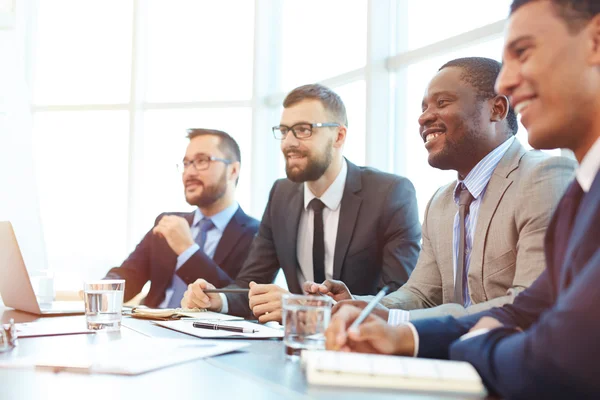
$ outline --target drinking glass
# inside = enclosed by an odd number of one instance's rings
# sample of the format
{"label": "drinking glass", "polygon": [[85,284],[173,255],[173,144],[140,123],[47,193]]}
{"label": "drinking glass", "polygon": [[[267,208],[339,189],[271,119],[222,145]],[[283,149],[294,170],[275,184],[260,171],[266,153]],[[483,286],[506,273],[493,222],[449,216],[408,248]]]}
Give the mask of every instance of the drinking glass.
{"label": "drinking glass", "polygon": [[122,310],[125,282],[124,280],[98,280],[100,281],[86,282],[84,285],[84,296],[86,320],[88,329],[93,330],[118,331],[121,325]]}
{"label": "drinking glass", "polygon": [[331,316],[332,298],[324,296],[320,297],[315,296],[293,295],[289,294],[282,297],[282,306],[283,316],[285,353],[288,359],[295,360],[299,359],[302,350],[321,350],[325,349],[325,331],[328,326]]}

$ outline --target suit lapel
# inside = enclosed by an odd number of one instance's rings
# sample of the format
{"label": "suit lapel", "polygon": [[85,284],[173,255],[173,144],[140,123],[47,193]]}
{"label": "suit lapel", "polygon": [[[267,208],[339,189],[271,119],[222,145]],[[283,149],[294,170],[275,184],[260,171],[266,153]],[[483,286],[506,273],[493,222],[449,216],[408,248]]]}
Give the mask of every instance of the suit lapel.
{"label": "suit lapel", "polygon": [[454,228],[454,221],[458,208],[454,200],[453,195],[455,183],[451,183],[444,191],[442,200],[443,208],[439,213],[440,218],[433,218],[428,223],[428,232],[432,247],[439,249],[435,253],[439,255],[436,259],[442,278],[444,302],[452,302],[454,294],[454,250],[453,246]]}
{"label": "suit lapel", "polygon": [[226,227],[218,244],[214,255],[213,260],[217,265],[221,265],[226,257],[230,254],[237,243],[243,232],[242,228],[246,225],[247,217],[241,207],[238,207],[238,209]]}
{"label": "suit lapel", "polygon": [[354,230],[362,200],[356,193],[360,191],[362,187],[361,180],[361,173],[359,168],[350,162],[344,159],[347,163],[348,171],[342,199],[340,207],[340,211],[334,255],[333,279],[340,279],[344,262]]}
{"label": "suit lapel", "polygon": [[[479,210],[473,241],[473,246],[468,275],[473,276],[477,282],[483,282],[484,252],[487,241],[487,237],[491,221],[501,201],[504,194],[513,181],[509,176],[511,172],[518,168],[520,160],[526,151],[518,141],[514,140],[513,144],[508,149],[494,171],[486,188],[484,194]],[[477,300],[478,302],[488,300],[483,298]],[[482,292],[480,296],[485,296]],[[473,295],[470,288],[469,292]]]}
{"label": "suit lapel", "polygon": [[282,210],[287,215],[283,216],[284,224],[284,231],[281,239],[286,241],[284,245],[285,252],[283,262],[281,266],[284,270],[289,267],[289,272],[285,274],[288,282],[289,289],[294,293],[301,293],[301,288],[297,276],[297,272],[301,269],[297,257],[297,246],[298,230],[301,214],[304,206],[303,202],[304,196],[304,185],[299,183],[292,193],[288,201],[288,205]]}
{"label": "suit lapel", "polygon": [[600,174],[598,174],[595,179],[591,187],[589,192],[585,194],[578,208],[575,221],[571,233],[570,238],[566,238],[567,242],[567,248],[561,270],[561,279],[560,286],[567,286],[571,281],[566,277],[571,275],[576,272],[568,268],[564,268],[565,265],[580,265],[584,263],[573,262],[580,254],[580,250],[589,238],[590,231],[594,228],[597,221],[596,215],[600,212]]}

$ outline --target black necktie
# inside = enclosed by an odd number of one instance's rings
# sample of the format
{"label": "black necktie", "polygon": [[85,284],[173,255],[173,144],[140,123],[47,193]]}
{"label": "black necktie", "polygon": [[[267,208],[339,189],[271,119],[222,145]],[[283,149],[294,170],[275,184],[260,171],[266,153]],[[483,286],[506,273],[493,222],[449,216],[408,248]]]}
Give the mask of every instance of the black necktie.
{"label": "black necktie", "polygon": [[458,256],[454,292],[454,302],[464,306],[464,297],[463,288],[465,273],[465,248],[466,236],[465,221],[468,214],[470,205],[474,198],[464,185],[465,184],[461,184],[459,198],[459,233]]}
{"label": "black necktie", "polygon": [[309,207],[313,208],[314,216],[313,252],[313,278],[315,283],[322,283],[325,279],[325,267],[324,263],[325,253],[324,237],[323,216],[323,209],[325,206],[323,202],[317,198],[315,198],[309,203]]}

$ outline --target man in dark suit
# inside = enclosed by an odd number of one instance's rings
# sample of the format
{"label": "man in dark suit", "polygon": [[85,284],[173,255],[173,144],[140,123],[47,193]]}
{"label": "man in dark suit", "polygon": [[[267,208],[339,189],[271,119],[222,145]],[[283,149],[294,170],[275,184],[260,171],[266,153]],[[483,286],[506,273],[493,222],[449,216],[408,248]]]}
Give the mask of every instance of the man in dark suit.
{"label": "man in dark suit", "polygon": [[509,96],[528,131],[530,144],[537,148],[570,148],[580,163],[576,176],[561,200],[547,230],[545,244],[547,268],[530,287],[517,296],[513,304],[460,319],[449,317],[420,320],[400,327],[387,326],[383,320],[373,315],[355,332],[346,333],[347,326],[357,317],[359,310],[350,306],[343,307],[333,320],[327,333],[327,347],[344,349],[467,361],[474,365],[491,392],[509,398],[600,398],[600,381],[598,375],[600,324],[600,198],[600,6],[597,1],[575,0],[514,0],[506,36],[503,68],[496,84],[498,93]]}
{"label": "man in dark suit", "polygon": [[203,307],[213,310],[249,317],[253,314],[262,322],[281,320],[281,295],[289,292],[271,283],[279,269],[283,269],[291,293],[302,293],[302,283],[307,280],[321,282],[328,278],[342,280],[356,294],[374,294],[386,284],[395,289],[405,283],[415,265],[419,250],[420,230],[414,187],[408,179],[369,168],[357,167],[342,156],[348,124],[344,105],[338,95],[326,87],[314,84],[296,88],[286,96],[280,125],[273,128],[274,136],[281,141],[281,148],[285,158],[287,178],[275,182],[257,235],[248,258],[236,281],[237,286],[250,288],[249,295],[207,295],[201,290],[211,286],[204,279],[190,286],[181,305]]}
{"label": "man in dark suit", "polygon": [[258,221],[246,215],[235,200],[235,190],[240,172],[241,158],[239,146],[231,136],[222,131],[203,129],[190,129],[187,134],[190,141],[180,168],[185,189],[186,202],[198,208],[192,213],[164,213],[157,218],[153,229],[149,231],[131,254],[120,267],[111,269],[107,274],[106,279],[125,279],[125,302],[138,294],[147,281],[151,281],[151,288],[143,302],[150,307],[178,307],[188,284],[199,278],[207,279],[219,287],[231,284],[237,276],[246,258],[253,239],[258,229]]}

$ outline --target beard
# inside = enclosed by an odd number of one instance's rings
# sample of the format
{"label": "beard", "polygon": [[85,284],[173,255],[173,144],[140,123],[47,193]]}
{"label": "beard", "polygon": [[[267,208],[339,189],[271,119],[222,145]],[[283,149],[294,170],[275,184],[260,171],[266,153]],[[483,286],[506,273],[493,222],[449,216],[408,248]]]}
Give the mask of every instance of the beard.
{"label": "beard", "polygon": [[331,149],[334,140],[330,140],[324,152],[316,157],[311,156],[310,152],[295,150],[287,151],[284,153],[293,152],[299,155],[307,157],[307,166],[303,169],[298,169],[298,167],[291,167],[286,156],[286,174],[288,179],[296,183],[301,183],[309,181],[316,181],[323,175],[330,165],[333,159],[333,153]]}
{"label": "beard", "polygon": [[199,182],[203,185],[203,190],[199,196],[190,195],[188,196],[186,192],[186,200],[190,205],[200,207],[206,207],[211,205],[224,196],[227,190],[227,179],[226,174],[227,170],[224,170],[223,173],[216,183],[211,185],[206,185],[203,181],[197,180]]}

